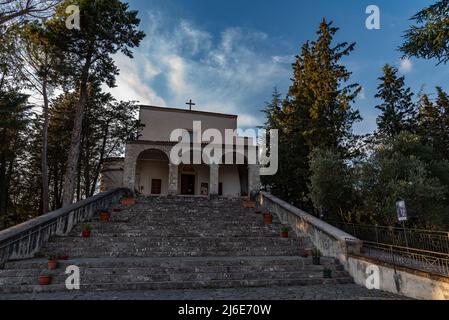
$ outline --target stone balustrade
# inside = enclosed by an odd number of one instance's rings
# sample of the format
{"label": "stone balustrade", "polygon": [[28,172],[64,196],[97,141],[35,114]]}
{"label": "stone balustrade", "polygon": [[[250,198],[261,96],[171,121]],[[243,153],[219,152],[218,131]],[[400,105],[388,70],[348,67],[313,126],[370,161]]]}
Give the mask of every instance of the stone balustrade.
{"label": "stone balustrade", "polygon": [[260,205],[268,209],[268,211],[277,215],[283,224],[290,226],[294,232],[305,234],[309,236],[311,241],[316,248],[319,249],[324,256],[338,258],[342,263],[346,263],[349,252],[355,254],[359,253],[362,245],[362,241],[315,217],[266,192],[261,192],[259,196],[259,201]]}
{"label": "stone balustrade", "polygon": [[6,261],[24,259],[33,257],[48,240],[52,235],[62,236],[68,234],[76,224],[88,220],[100,209],[107,208],[112,204],[118,203],[123,196],[131,194],[129,190],[124,188],[121,188],[102,193],[76,203],[38,217],[0,232],[0,268]]}

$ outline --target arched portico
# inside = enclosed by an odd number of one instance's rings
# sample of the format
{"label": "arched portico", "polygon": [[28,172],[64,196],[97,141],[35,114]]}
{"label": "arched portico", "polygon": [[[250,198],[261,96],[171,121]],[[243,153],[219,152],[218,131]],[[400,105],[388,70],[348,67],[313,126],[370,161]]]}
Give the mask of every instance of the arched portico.
{"label": "arched portico", "polygon": [[170,162],[170,151],[173,145],[169,143],[133,142],[127,144],[123,176],[123,186],[143,195],[159,194],[164,195],[178,195],[182,194],[198,196],[202,195],[231,197],[248,196],[254,197],[260,190],[259,168],[258,164],[249,164],[245,155],[243,155],[243,162],[239,162],[236,151],[231,152],[231,163],[225,161],[228,153],[224,154],[221,164],[207,164],[210,160],[199,164],[182,164],[177,165]]}
{"label": "arched portico", "polygon": [[169,159],[163,151],[156,149],[147,149],[139,154],[136,163],[136,169],[135,186],[139,193],[143,195],[168,195],[169,167]]}
{"label": "arched portico", "polygon": [[[152,161],[161,169],[161,173],[156,175],[162,176],[162,172],[166,173],[166,170],[161,168],[164,164],[168,169],[168,175],[165,174],[166,179],[165,186],[166,194],[176,194],[177,184],[177,166],[170,163],[169,159],[171,146],[158,143],[141,143],[135,142],[126,144],[123,180],[123,186],[126,187],[135,192],[140,193],[143,185],[144,194],[151,194],[151,180],[148,180],[144,177],[148,177],[148,173],[145,167],[144,163]],[[144,174],[143,177],[140,169],[143,169]]]}

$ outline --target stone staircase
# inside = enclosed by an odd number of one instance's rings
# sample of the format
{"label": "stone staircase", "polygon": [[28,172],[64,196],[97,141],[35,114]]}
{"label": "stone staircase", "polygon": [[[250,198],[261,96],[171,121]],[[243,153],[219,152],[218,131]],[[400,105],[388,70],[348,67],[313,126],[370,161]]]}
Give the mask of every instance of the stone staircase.
{"label": "stone staircase", "polygon": [[[309,238],[304,235],[292,235],[288,238],[280,238],[280,223],[275,216],[272,225],[265,225],[262,216],[256,215],[253,209],[244,209],[240,199],[214,199],[186,197],[167,198],[166,197],[138,198],[136,205],[127,207],[119,205],[120,212],[113,212],[110,222],[100,222],[97,217],[91,221],[93,229],[91,238],[81,238],[81,226],[76,226],[69,236],[53,238],[34,259],[8,262],[0,273],[0,293],[51,292],[66,291],[65,281],[68,276],[64,273],[67,266],[74,265],[80,267],[81,291],[104,291],[219,288],[316,285],[352,283],[352,279],[333,259],[322,257],[320,266],[312,265],[312,259],[299,257],[300,248],[312,248]],[[52,271],[53,278],[51,286],[38,286],[38,275],[47,268],[47,261],[44,257],[49,253],[68,255],[69,260],[59,261],[59,268]],[[332,269],[332,279],[323,279],[323,267]]]}

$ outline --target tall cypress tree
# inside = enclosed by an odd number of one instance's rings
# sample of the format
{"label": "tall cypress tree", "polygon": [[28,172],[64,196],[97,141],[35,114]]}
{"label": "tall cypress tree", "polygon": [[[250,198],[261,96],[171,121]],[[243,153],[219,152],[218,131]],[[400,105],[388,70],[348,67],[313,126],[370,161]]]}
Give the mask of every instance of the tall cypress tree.
{"label": "tall cypress tree", "polygon": [[377,133],[382,137],[389,138],[397,136],[403,130],[413,131],[416,118],[416,112],[415,107],[412,101],[413,94],[410,88],[405,86],[405,76],[398,76],[398,69],[386,64],[383,69],[383,76],[379,78],[381,82],[378,88],[378,92],[374,97],[381,99],[382,103],[376,106],[381,112],[377,119],[378,131]]}
{"label": "tall cypress tree", "polygon": [[[346,143],[352,135],[352,124],[360,118],[359,113],[352,109],[352,103],[362,88],[356,84],[347,84],[351,74],[341,62],[342,58],[349,55],[353,51],[355,44],[343,43],[334,44],[334,38],[339,29],[323,19],[317,32],[317,41],[308,41],[302,46],[301,51],[293,65],[293,75],[287,98],[283,101],[280,118],[279,155],[279,171],[275,178],[273,193],[277,194],[286,200],[307,209],[311,208],[309,198],[308,181],[310,176],[309,155],[315,148],[338,150],[345,154],[347,150]],[[267,122],[273,121],[269,117]]]}
{"label": "tall cypress tree", "polygon": [[444,159],[449,160],[449,96],[441,87],[437,87],[437,98],[435,103],[438,110],[438,134],[440,137],[440,145],[436,146],[437,150]]}

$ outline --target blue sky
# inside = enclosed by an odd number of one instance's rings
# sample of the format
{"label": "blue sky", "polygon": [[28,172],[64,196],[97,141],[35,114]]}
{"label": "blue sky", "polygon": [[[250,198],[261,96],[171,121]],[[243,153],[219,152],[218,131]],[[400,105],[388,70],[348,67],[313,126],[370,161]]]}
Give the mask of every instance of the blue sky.
{"label": "blue sky", "polygon": [[[116,61],[121,73],[117,80],[118,87],[110,91],[120,100],[138,100],[142,103],[153,105],[184,108],[186,100],[193,99],[197,104],[197,109],[235,114],[239,115],[239,128],[254,127],[263,123],[263,115],[260,111],[269,99],[275,85],[283,95],[287,92],[291,76],[291,64],[301,45],[307,40],[315,39],[315,33],[323,16],[340,28],[336,41],[357,42],[355,51],[343,61],[353,73],[352,81],[361,84],[364,89],[354,106],[361,111],[364,121],[355,126],[355,132],[364,133],[374,131],[377,112],[374,107],[378,102],[374,97],[383,65],[389,63],[397,66],[406,77],[406,83],[417,93],[423,86],[425,91],[433,94],[435,86],[439,85],[448,90],[449,65],[436,66],[436,62],[416,59],[403,62],[397,48],[402,42],[401,38],[410,23],[409,18],[421,9],[435,1],[417,0],[374,1],[356,0],[320,0],[310,1],[287,0],[130,0],[131,8],[138,10],[142,22],[141,27],[147,35],[132,60],[118,54]],[[368,30],[365,26],[366,15],[365,10],[369,4],[378,5],[381,15],[381,30]]]}

